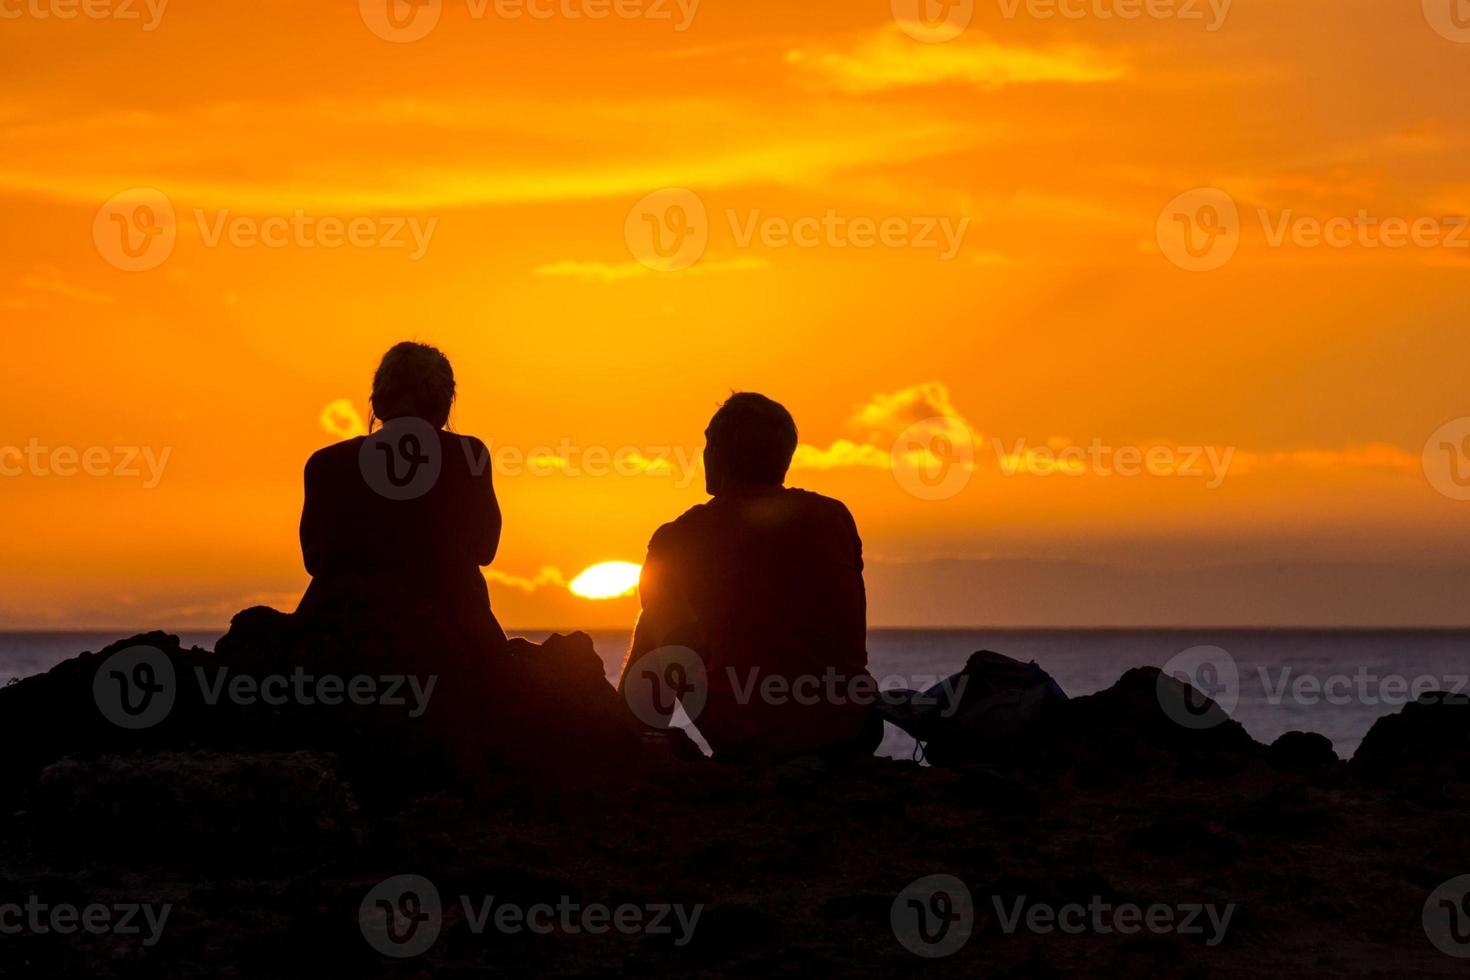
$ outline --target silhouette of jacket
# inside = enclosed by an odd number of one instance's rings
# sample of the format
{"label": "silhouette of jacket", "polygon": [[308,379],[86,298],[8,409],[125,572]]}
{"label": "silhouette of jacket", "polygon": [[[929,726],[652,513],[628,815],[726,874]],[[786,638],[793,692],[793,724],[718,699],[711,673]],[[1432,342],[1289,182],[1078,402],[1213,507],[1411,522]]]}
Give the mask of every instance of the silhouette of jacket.
{"label": "silhouette of jacket", "polygon": [[[853,517],[841,502],[810,492],[773,486],[720,494],[658,529],[651,540],[639,588],[643,610],[628,661],[662,645],[691,646],[705,662],[708,702],[694,722],[719,758],[790,756],[859,738],[873,724],[869,708],[843,687],[843,680],[867,675],[866,608],[861,542]],[[816,690],[818,704],[801,704],[795,696],[767,699],[760,692],[770,676],[781,686],[805,678],[805,687],[787,689],[807,701]]]}
{"label": "silhouette of jacket", "polygon": [[481,441],[438,429],[438,475],[427,490],[409,499],[391,499],[373,487],[364,468],[381,464],[371,452],[363,454],[364,437],[351,439],[317,451],[305,468],[305,503],[299,528],[303,557],[312,581],[297,611],[297,617],[308,621],[360,614],[433,617],[438,633],[458,637],[468,652],[498,649],[506,636],[492,613],[482,568],[494,559],[501,535],[501,515],[492,484],[488,450]]}

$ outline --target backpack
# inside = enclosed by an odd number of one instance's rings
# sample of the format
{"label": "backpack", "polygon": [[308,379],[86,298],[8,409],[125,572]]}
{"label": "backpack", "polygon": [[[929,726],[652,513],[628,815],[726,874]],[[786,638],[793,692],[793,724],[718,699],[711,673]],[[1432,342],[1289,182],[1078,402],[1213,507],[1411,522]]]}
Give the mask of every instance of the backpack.
{"label": "backpack", "polygon": [[923,744],[925,757],[935,765],[949,766],[968,763],[996,763],[1006,761],[1036,733],[1050,722],[1068,698],[1051,676],[1034,662],[1025,663],[991,651],[980,651],[970,656],[963,670],[924,692],[892,692],[879,708],[884,717]]}

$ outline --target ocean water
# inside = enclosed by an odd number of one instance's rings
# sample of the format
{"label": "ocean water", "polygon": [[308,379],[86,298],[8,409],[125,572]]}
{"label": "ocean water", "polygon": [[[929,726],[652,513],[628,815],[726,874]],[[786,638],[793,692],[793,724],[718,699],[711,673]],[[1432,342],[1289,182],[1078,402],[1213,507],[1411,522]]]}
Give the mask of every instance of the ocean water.
{"label": "ocean water", "polygon": [[[1420,630],[870,630],[870,669],[883,686],[923,689],[960,670],[970,653],[984,648],[1040,664],[1071,697],[1104,690],[1133,666],[1164,666],[1183,652],[1210,646],[1210,664],[1235,668],[1238,698],[1232,714],[1256,739],[1268,743],[1288,730],[1304,730],[1326,734],[1342,757],[1350,757],[1376,718],[1394,713],[1421,688],[1470,690],[1470,631]],[[0,632],[0,683],[40,672],[81,651],[101,649],[124,633]],[[599,631],[592,634],[610,681],[619,669],[630,637],[626,631]],[[913,741],[890,726],[880,753],[905,759],[914,755]],[[212,648],[220,632],[180,633],[183,644]],[[548,634],[542,630],[521,633],[538,642]]]}

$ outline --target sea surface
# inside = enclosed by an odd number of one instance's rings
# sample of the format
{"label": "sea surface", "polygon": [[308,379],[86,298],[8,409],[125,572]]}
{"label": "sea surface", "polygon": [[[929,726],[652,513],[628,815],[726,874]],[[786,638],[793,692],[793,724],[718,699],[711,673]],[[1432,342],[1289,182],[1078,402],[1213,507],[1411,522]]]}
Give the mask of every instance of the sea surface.
{"label": "sea surface", "polygon": [[[1112,685],[1129,667],[1164,666],[1180,654],[1202,647],[1215,648],[1192,657],[1195,664],[1204,656],[1211,665],[1236,668],[1238,696],[1232,715],[1257,739],[1268,743],[1290,729],[1319,732],[1331,739],[1339,755],[1349,758],[1377,717],[1397,712],[1414,691],[1427,688],[1470,690],[1470,631],[1424,630],[918,630],[880,629],[869,633],[870,668],[882,686],[924,689],[961,669],[970,653],[984,648],[1040,664],[1071,697],[1093,693]],[[79,652],[100,649],[128,633],[0,632],[0,683],[40,672]],[[624,630],[592,633],[610,680],[619,668],[630,637]],[[915,754],[914,741],[890,726],[880,753],[905,759]],[[179,633],[182,643],[211,649],[220,631]],[[542,640],[549,631],[521,631],[532,640]],[[1223,685],[1223,673],[1210,676]]]}

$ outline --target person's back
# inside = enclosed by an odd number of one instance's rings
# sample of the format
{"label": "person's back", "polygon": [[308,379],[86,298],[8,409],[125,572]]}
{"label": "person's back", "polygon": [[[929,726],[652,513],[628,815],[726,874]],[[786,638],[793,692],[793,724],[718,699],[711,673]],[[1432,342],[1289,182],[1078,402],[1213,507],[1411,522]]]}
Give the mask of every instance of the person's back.
{"label": "person's back", "polygon": [[441,354],[422,345],[403,344],[388,352],[374,382],[374,411],[387,419],[381,430],[322,449],[310,458],[305,471],[305,498],[300,531],[303,559],[312,580],[297,613],[304,620],[338,617],[379,601],[435,618],[474,647],[503,644],[505,637],[493,616],[481,567],[493,561],[500,537],[501,517],[493,489],[488,451],[481,441],[444,430],[453,393],[453,376]]}
{"label": "person's back", "polygon": [[783,408],[760,395],[735,395],[711,423],[705,457],[711,499],[658,530],[652,538],[640,586],[643,609],[627,664],[658,647],[680,644],[696,650],[705,666],[707,701],[694,722],[720,758],[776,758],[835,748],[871,753],[882,730],[863,696],[867,676],[866,611],[860,538],[848,509],[835,499],[781,485],[796,442],[795,426]]}

